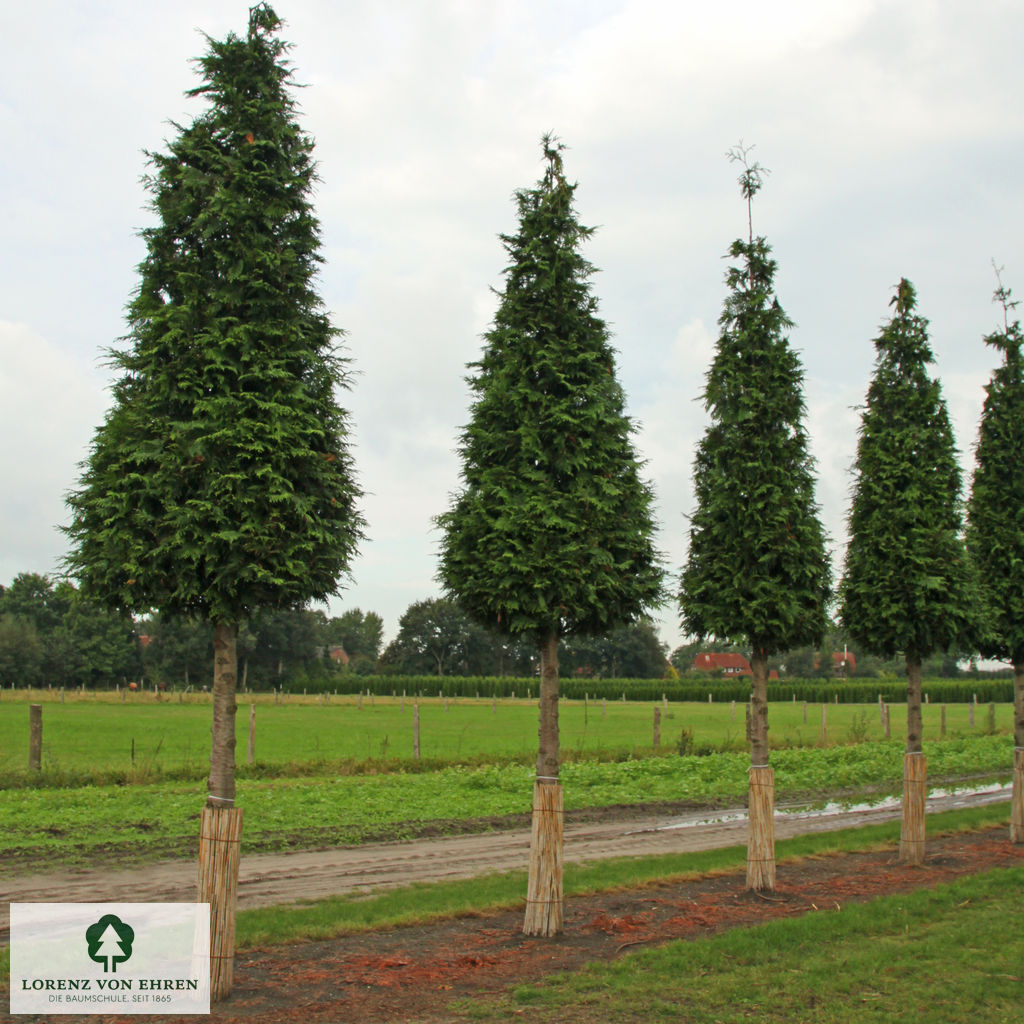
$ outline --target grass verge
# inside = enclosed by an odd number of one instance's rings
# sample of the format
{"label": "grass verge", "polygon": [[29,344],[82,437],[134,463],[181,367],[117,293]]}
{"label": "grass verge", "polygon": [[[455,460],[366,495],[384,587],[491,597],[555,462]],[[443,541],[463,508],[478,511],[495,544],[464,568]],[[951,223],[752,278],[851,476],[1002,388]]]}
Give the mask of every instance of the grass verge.
{"label": "grass verge", "polygon": [[931,889],[883,897],[836,912],[819,912],[687,942],[677,942],[514,989],[503,999],[465,1001],[450,1020],[505,1021],[526,1015],[533,1022],[635,1024],[666,1020],[700,1024],[748,1024],[752,1022],[813,1021],[817,1024],[918,1024],[923,1020],[955,1024],[996,1024],[1020,1020],[1024,939],[1012,924],[1024,910],[1024,867],[999,869]]}

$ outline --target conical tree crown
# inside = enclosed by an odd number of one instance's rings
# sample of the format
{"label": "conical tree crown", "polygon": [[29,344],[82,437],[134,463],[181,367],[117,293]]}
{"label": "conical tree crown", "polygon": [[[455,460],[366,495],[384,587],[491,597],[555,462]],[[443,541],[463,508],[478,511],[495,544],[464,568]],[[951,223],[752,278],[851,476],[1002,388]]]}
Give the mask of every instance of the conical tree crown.
{"label": "conical tree crown", "polygon": [[856,476],[849,520],[850,538],[842,587],[842,620],[851,638],[878,654],[891,658],[901,651],[915,662],[968,638],[974,594],[962,538],[960,474],[949,417],[939,383],[928,376],[927,366],[932,360],[925,319],[916,313],[916,295],[911,283],[903,279],[892,302],[896,312],[876,340],[877,360],[862,416],[855,467]]}
{"label": "conical tree crown", "polygon": [[[1003,355],[1003,363],[997,367],[988,383],[976,451],[976,463],[967,520],[967,542],[977,573],[985,614],[985,628],[981,631],[980,649],[986,655],[1024,664],[1024,359],[1021,352],[1023,339],[1019,320],[1009,324],[1006,314],[1002,330],[989,334],[984,340]],[[1003,303],[1004,315],[1014,307],[1009,291],[1000,285],[995,298]]]}
{"label": "conical tree crown", "polygon": [[830,571],[814,494],[813,464],[803,423],[802,368],[784,333],[791,323],[774,294],[775,262],[763,237],[734,241],[728,256],[741,262],[730,267],[726,279],[729,290],[719,322],[721,329],[713,363],[706,377],[704,400],[712,420],[699,446],[695,460],[694,483],[697,506],[691,520],[688,559],[682,573],[679,597],[684,628],[696,637],[747,638],[755,650],[766,654],[818,642],[827,624],[825,605],[829,589]]}
{"label": "conical tree crown", "polygon": [[269,6],[253,8],[247,38],[230,35],[197,61],[204,81],[192,92],[209,100],[208,108],[170,142],[166,153],[149,154],[153,172],[145,181],[159,222],[142,232],[146,247],[137,294],[129,305],[127,347],[110,355],[121,376],[114,388],[115,405],[95,437],[80,489],[71,495],[73,552],[67,564],[87,589],[118,607],[198,614],[232,622],[256,606],[293,605],[334,592],[361,535],[344,412],[336,405],[335,388],[345,385],[344,363],[334,353],[334,331],[315,291],[320,231],[309,200],[315,174],[311,139],[299,128],[288,87],[291,72],[283,57],[286,46],[274,37],[280,22]]}
{"label": "conical tree crown", "polygon": [[574,187],[564,177],[561,145],[544,137],[545,174],[534,188],[517,191],[519,231],[501,237],[510,260],[492,329],[485,336],[485,349],[468,382],[474,396],[470,421],[460,440],[464,487],[438,522],[443,531],[439,579],[477,621],[503,632],[548,637],[608,630],[636,618],[660,598],[661,572],[653,545],[652,496],[640,475],[608,336],[587,280],[594,270],[578,250],[592,230],[579,224],[573,206]]}

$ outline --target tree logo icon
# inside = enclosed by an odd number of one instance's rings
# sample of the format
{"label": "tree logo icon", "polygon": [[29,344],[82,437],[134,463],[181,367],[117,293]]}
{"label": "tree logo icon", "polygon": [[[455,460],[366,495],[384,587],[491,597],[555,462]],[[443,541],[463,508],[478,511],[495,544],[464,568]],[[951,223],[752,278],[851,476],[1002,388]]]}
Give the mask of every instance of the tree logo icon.
{"label": "tree logo icon", "polygon": [[88,955],[93,961],[104,964],[104,973],[111,972],[116,974],[117,964],[127,961],[132,956],[132,945],[135,935],[133,929],[113,914],[106,914],[86,930],[86,939],[88,946]]}

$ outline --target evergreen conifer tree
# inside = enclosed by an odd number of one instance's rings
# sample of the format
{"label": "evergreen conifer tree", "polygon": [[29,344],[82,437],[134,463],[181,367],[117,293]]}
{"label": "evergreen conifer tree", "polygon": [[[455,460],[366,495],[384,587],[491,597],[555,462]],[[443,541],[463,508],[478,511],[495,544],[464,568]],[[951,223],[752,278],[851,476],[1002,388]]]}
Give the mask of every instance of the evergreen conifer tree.
{"label": "evergreen conifer tree", "polygon": [[531,934],[554,934],[562,928],[561,839],[558,731],[558,641],[563,637],[601,633],[637,619],[660,600],[662,573],[653,544],[652,493],[641,479],[608,334],[587,280],[594,270],[578,250],[593,231],[579,224],[573,206],[575,187],[564,178],[561,143],[544,136],[545,172],[534,188],[517,191],[519,231],[501,237],[510,260],[497,313],[469,383],[474,396],[470,420],[461,437],[463,487],[438,522],[443,531],[439,578],[472,618],[500,634],[531,639],[540,650],[541,694],[534,828],[525,930]]}
{"label": "evergreen conifer tree", "polygon": [[[127,611],[203,617],[214,624],[214,718],[208,805],[212,813],[234,807],[234,727],[238,624],[257,608],[292,608],[334,592],[354,553],[362,527],[347,440],[347,418],[336,402],[335,389],[346,384],[343,361],[335,354],[336,336],[315,290],[320,232],[309,200],[315,177],[311,140],[297,124],[285,44],[275,37],[281,23],[268,5],[251,8],[247,36],[208,41],[208,52],[198,62],[203,82],[188,94],[205,98],[209,105],[159,153],[147,154],[154,171],[145,181],[159,222],[141,232],[146,248],[137,291],[128,308],[127,345],[110,353],[120,376],[114,387],[114,404],[95,436],[78,490],[70,495],[72,552],[66,564],[87,594]],[[214,998],[227,993],[214,980]]]}
{"label": "evergreen conifer tree", "polygon": [[691,519],[688,555],[681,577],[679,596],[683,626],[692,636],[746,641],[751,648],[752,686],[750,726],[751,762],[750,842],[747,882],[750,889],[774,889],[773,782],[769,761],[766,687],[769,655],[820,641],[826,627],[830,569],[814,494],[813,464],[804,427],[803,371],[785,333],[792,324],[772,291],[776,263],[764,238],[752,236],[751,203],[763,183],[764,168],[747,160],[749,150],[739,147],[728,154],[745,166],[739,180],[748,208],[748,240],[736,239],[728,255],[739,263],[730,267],[725,278],[730,291],[719,319],[721,331],[703,397],[712,421],[698,447],[693,475],[697,507]]}
{"label": "evergreen conifer tree", "polygon": [[924,824],[925,763],[921,748],[921,666],[925,657],[971,638],[974,591],[962,534],[961,479],[949,417],[938,381],[929,378],[926,366],[934,360],[927,337],[927,321],[916,312],[916,293],[910,282],[902,278],[892,301],[896,311],[876,340],[877,359],[860,426],[844,576],[841,587],[841,620],[849,636],[871,653],[889,658],[903,652],[908,678],[908,721],[901,858],[919,863],[924,857]]}
{"label": "evergreen conifer tree", "polygon": [[967,514],[967,544],[976,569],[985,618],[979,644],[981,654],[1012,662],[1014,674],[1014,741],[1015,745],[1011,831],[1012,842],[1024,843],[1024,359],[1020,321],[1009,322],[1010,314],[1017,304],[999,279],[995,299],[1003,306],[1003,327],[983,340],[1001,353],[1003,361],[988,383],[976,452],[976,464]]}

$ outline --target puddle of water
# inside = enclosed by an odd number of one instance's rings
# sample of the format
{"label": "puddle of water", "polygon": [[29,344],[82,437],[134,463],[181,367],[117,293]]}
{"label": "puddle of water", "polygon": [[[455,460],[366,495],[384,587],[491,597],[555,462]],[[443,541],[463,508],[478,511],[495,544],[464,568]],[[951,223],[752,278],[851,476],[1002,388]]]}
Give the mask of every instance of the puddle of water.
{"label": "puddle of water", "polygon": [[[900,808],[902,801],[901,795],[878,798],[878,800],[858,803],[830,802],[820,807],[803,806],[777,809],[776,816],[797,819],[823,818],[843,814]],[[975,805],[998,801],[1009,796],[1012,790],[1011,784],[992,784],[978,788],[946,789],[938,788],[928,791],[928,804],[947,800],[954,806],[969,802]],[[669,831],[705,825],[735,822],[746,820],[747,812],[734,810],[715,814],[695,816],[640,831]]]}

